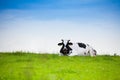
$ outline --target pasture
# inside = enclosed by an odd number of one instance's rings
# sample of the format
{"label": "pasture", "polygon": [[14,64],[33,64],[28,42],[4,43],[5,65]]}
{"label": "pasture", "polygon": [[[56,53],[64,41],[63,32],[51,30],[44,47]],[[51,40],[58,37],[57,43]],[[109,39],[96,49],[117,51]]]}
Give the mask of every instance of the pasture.
{"label": "pasture", "polygon": [[72,57],[64,56],[59,56],[55,54],[38,54],[19,52],[16,52],[12,53],[0,53],[0,80],[120,80],[120,57],[118,56],[98,56],[94,57],[86,56],[76,56]]}

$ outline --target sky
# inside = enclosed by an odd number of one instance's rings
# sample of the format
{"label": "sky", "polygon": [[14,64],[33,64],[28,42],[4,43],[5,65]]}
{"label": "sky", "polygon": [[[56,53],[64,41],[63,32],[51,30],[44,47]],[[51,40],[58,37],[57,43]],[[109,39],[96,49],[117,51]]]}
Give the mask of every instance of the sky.
{"label": "sky", "polygon": [[120,0],[0,0],[0,52],[15,51],[24,51],[37,52],[58,53],[60,48],[57,44],[62,41],[60,40],[63,39],[70,39],[72,43],[73,42],[81,42],[86,43],[90,45],[97,50],[98,54],[112,54],[116,53],[120,55]]}

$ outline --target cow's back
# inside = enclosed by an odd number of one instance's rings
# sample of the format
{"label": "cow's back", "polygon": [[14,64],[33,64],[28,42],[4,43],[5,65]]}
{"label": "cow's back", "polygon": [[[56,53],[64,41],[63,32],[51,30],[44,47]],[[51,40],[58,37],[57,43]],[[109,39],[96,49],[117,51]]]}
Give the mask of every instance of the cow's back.
{"label": "cow's back", "polygon": [[72,49],[72,53],[70,54],[77,55],[84,55],[86,52],[86,47],[88,47],[84,45],[86,44],[74,43],[73,44],[71,47]]}

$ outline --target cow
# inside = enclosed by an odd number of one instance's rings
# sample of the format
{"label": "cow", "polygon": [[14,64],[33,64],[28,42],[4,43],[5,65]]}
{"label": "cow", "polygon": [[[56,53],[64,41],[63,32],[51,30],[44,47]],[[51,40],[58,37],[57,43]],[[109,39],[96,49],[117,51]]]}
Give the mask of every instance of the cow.
{"label": "cow", "polygon": [[83,42],[77,43],[73,43],[69,41],[71,40],[62,40],[64,39],[60,40],[63,42],[59,43],[58,42],[58,46],[62,46],[60,50],[60,55],[69,56],[73,56],[80,55],[78,56],[83,55],[87,55],[85,56],[89,55],[92,56],[96,56],[97,52],[96,50],[92,48],[89,44],[81,43]]}

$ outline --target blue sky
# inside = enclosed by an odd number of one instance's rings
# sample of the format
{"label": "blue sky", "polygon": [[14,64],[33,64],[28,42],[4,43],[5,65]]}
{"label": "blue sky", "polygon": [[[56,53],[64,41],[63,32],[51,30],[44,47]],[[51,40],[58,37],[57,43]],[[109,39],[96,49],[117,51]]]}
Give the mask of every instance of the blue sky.
{"label": "blue sky", "polygon": [[21,50],[25,51],[42,52],[58,52],[60,47],[57,46],[57,44],[62,38],[65,39],[70,39],[75,42],[83,42],[87,43],[91,45],[100,53],[112,53],[110,54],[116,53],[120,53],[120,30],[120,0],[0,0],[0,47],[0,51],[17,51]]}

